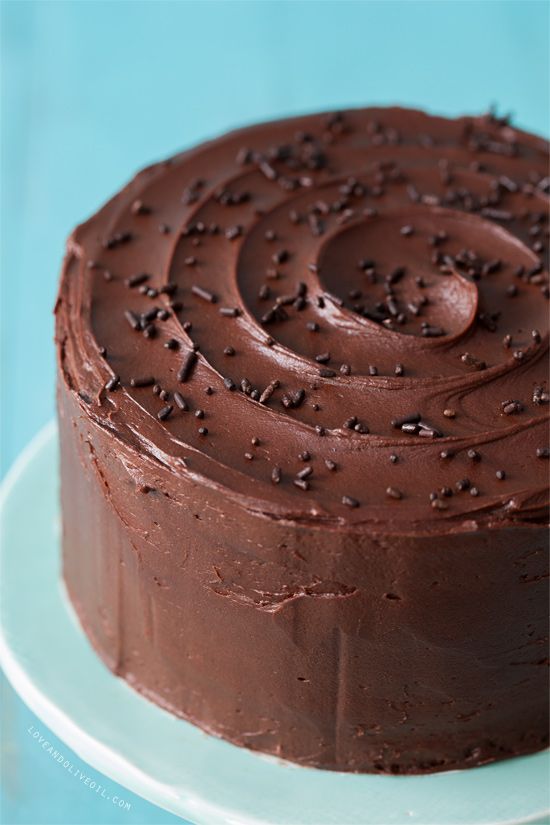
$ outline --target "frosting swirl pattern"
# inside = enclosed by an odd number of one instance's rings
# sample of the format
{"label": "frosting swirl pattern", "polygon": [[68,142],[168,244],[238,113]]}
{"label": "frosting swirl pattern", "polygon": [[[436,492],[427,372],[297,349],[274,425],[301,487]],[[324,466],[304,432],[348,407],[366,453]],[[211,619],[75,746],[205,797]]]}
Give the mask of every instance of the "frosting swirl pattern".
{"label": "frosting swirl pattern", "polygon": [[548,741],[546,518],[548,503],[548,210],[547,144],[492,115],[451,121],[401,109],[367,109],[258,125],[228,135],[145,170],[90,220],[76,230],[69,242],[57,308],[64,579],[85,631],[108,667],[165,709],[235,743],[307,765],[350,771],[413,773],[466,767],[541,749]]}
{"label": "frosting swirl pattern", "polygon": [[146,169],[94,217],[76,230],[69,244],[60,312],[71,332],[60,340],[63,371],[92,418],[173,472],[225,490],[248,509],[274,518],[396,533],[458,531],[476,526],[544,521],[547,511],[548,449],[548,233],[546,143],[491,115],[452,121],[400,109],[366,109],[265,124],[238,131]]}

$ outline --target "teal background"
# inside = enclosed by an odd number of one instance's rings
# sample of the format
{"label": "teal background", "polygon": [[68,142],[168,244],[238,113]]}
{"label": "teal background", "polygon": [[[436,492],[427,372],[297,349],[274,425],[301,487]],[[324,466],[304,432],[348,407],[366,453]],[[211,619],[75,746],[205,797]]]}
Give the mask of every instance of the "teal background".
{"label": "teal background", "polygon": [[[219,132],[251,121],[318,109],[373,103],[414,105],[448,115],[486,110],[493,102],[524,128],[547,134],[549,130],[549,4],[544,0],[375,0],[368,2],[337,0],[209,0],[182,2],[143,0],[24,2],[5,0],[0,5],[2,22],[1,291],[1,457],[3,474],[27,440],[54,414],[54,365],[52,309],[65,239],[73,225],[89,215],[142,165]],[[115,809],[48,758],[27,732],[30,725],[48,733],[2,681],[2,822],[6,825],[61,825],[182,822],[119,788],[118,794],[131,803],[131,811]],[[89,774],[117,794],[116,787],[90,770]]]}

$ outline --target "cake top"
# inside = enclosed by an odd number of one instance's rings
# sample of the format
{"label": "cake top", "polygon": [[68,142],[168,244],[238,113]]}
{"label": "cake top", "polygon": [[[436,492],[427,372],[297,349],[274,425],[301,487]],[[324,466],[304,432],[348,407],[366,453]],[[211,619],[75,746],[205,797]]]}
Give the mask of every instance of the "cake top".
{"label": "cake top", "polygon": [[494,115],[449,120],[406,109],[355,110],[268,123],[234,132],[146,169],[70,238],[57,310],[57,333],[63,372],[87,416],[135,451],[135,482],[150,486],[160,465],[209,489],[217,488],[264,517],[393,533],[460,530],[542,521],[548,509],[548,191],[546,141],[519,131]]}

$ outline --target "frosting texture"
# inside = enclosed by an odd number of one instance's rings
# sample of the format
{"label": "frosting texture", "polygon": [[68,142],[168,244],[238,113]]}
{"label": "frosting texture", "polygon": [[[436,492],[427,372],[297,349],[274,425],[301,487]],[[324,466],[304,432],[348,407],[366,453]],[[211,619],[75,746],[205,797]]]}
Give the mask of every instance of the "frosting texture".
{"label": "frosting texture", "polygon": [[364,109],[263,124],[235,132],[144,170],[69,239],[56,311],[63,530],[63,572],[70,597],[95,648],[111,669],[156,703],[216,736],[305,765],[348,771],[418,773],[467,767],[540,749],[548,742],[548,248],[547,143],[492,115],[451,121],[404,109]]}
{"label": "frosting texture", "polygon": [[543,460],[547,443],[548,249],[546,144],[490,116],[450,121],[411,111],[393,109],[350,111],[252,127],[217,140],[146,170],[76,233],[70,242],[65,279],[74,315],[70,338],[64,345],[63,368],[94,416],[114,433],[174,470],[225,488],[246,506],[273,516],[399,532],[460,529],[464,521],[480,523],[536,521],[545,518],[548,464]]}

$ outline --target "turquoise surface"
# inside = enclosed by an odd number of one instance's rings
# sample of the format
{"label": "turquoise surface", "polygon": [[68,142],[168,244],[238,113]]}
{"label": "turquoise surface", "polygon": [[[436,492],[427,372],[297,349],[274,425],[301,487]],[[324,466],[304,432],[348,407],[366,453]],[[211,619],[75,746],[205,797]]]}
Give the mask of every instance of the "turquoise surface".
{"label": "turquoise surface", "polygon": [[[356,2],[305,0],[198,2],[88,1],[24,2],[5,0],[0,5],[2,20],[2,232],[1,371],[2,375],[1,456],[3,473],[32,434],[53,415],[54,360],[51,310],[65,237],[76,222],[86,217],[139,167],[209,135],[253,120],[315,109],[372,103],[403,103],[449,114],[484,110],[492,103],[513,114],[520,126],[547,134],[549,130],[548,4],[542,0],[460,0]],[[3,822],[108,825],[171,822],[175,819],[132,797],[132,811],[114,811],[45,758],[26,730],[37,721],[8,688],[3,685]]]}

